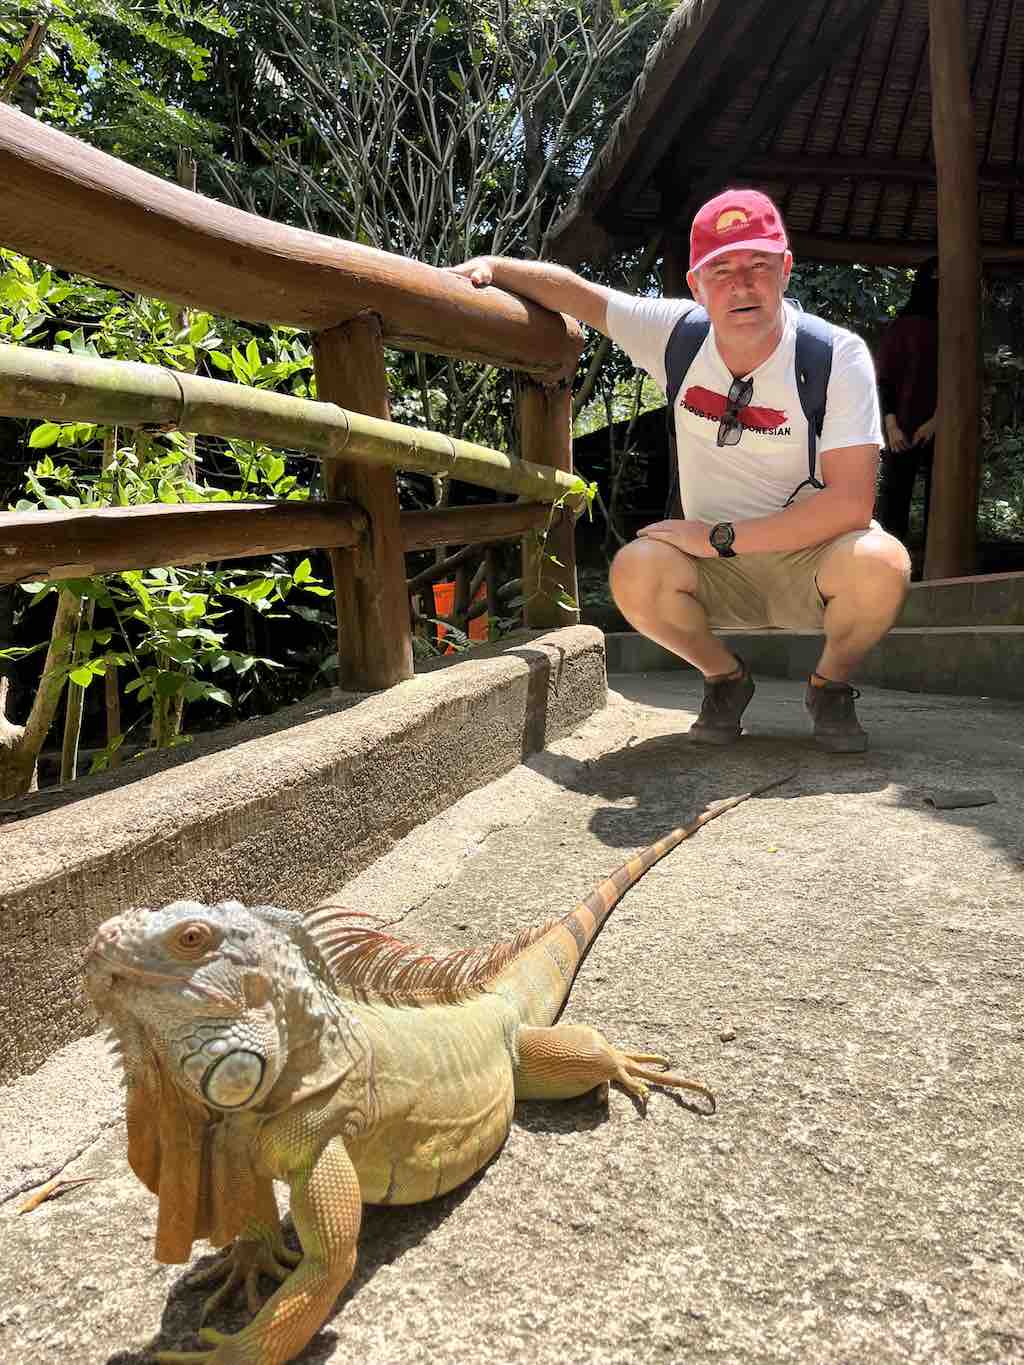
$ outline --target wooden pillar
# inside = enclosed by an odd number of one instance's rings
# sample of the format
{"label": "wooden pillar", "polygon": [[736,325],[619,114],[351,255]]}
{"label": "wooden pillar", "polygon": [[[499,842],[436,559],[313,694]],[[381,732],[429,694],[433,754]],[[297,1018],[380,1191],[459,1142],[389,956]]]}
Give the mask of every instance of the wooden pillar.
{"label": "wooden pillar", "polygon": [[662,275],[664,296],[671,298],[689,298],[689,290],[686,278],[689,266],[689,240],[678,233],[666,233],[661,242],[662,254]]}
{"label": "wooden pillar", "polygon": [[[337,605],[339,680],[342,687],[353,690],[381,690],[413,675],[409,603],[405,581],[403,548],[395,471],[337,460],[323,460],[325,498],[355,501],[368,515],[370,523],[368,547],[358,550],[330,551]],[[374,417],[390,418],[380,321],[375,315],[362,315],[346,323],[317,334],[313,344],[319,398]]]}
{"label": "wooden pillar", "polygon": [[979,246],[975,122],[970,90],[969,53],[964,0],[929,0],[931,109],[936,168],[939,265],[938,341],[939,345],[937,426],[931,500],[924,567],[925,579],[963,575],[975,571],[980,415],[979,334]]}
{"label": "wooden pillar", "polygon": [[[523,538],[522,569],[525,623],[532,628],[542,629],[577,624],[579,619],[575,548],[575,525],[571,511],[565,511],[548,532],[543,544],[538,544],[536,532]],[[521,459],[572,472],[572,396],[569,382],[546,387],[522,376],[516,385]]]}

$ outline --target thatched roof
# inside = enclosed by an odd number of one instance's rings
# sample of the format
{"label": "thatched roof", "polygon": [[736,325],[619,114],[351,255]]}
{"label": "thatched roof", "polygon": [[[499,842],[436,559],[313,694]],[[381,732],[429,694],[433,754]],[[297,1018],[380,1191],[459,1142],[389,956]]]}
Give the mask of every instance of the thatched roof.
{"label": "thatched roof", "polygon": [[[685,237],[695,207],[719,190],[733,184],[756,184],[779,202],[800,259],[912,262],[936,251],[936,200],[929,87],[928,0],[682,0],[650,53],[624,112],[589,167],[569,208],[548,233],[547,255],[572,265],[646,242],[658,230]],[[1024,0],[966,0],[976,132],[981,248],[986,260],[1024,259],[1024,149],[1022,143],[1024,84]]]}

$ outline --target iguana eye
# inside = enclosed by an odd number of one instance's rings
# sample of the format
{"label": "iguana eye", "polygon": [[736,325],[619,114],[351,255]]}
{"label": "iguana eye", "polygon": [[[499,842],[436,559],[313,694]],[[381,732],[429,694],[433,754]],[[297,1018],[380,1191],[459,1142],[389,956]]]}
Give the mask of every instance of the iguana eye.
{"label": "iguana eye", "polygon": [[173,933],[168,946],[178,956],[188,959],[197,958],[203,955],[213,943],[214,933],[210,926],[200,921],[193,921],[178,927]]}

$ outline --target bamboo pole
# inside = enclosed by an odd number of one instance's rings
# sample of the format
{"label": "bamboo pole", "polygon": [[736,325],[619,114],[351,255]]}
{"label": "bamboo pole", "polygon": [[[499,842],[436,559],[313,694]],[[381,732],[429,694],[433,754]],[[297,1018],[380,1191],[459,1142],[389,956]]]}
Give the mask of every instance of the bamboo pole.
{"label": "bamboo pole", "polygon": [[[331,555],[337,605],[338,663],[341,686],[355,690],[384,689],[413,675],[413,664],[409,602],[406,590],[397,485],[392,467],[370,468],[356,461],[336,460],[324,465],[325,491],[330,498],[351,500],[365,511],[370,521],[368,544],[355,551],[335,550]],[[367,315],[317,335],[314,350],[318,392],[325,401],[339,396],[386,424],[389,413],[386,373],[379,318]]]}
{"label": "bamboo pole", "polygon": [[312,401],[136,363],[49,353],[26,347],[0,346],[0,415],[69,421],[80,420],[133,427],[150,426],[265,442],[276,447],[303,451],[328,459],[430,473],[443,472],[456,479],[537,501],[552,501],[571,491],[576,482],[565,466],[554,468],[544,462],[533,463],[466,441],[358,413],[327,402]]}
{"label": "bamboo pole", "polygon": [[938,410],[930,509],[923,578],[953,577],[974,572],[978,490],[978,448],[980,423],[979,332],[979,243],[975,125],[970,85],[967,27],[962,0],[929,0],[929,41],[933,138],[935,150],[939,252],[938,366]]}

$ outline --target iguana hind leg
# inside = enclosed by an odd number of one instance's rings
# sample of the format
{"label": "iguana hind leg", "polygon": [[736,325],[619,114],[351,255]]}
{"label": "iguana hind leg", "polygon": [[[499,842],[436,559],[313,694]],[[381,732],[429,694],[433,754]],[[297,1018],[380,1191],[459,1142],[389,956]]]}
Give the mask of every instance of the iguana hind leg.
{"label": "iguana hind leg", "polygon": [[514,1075],[516,1099],[552,1099],[573,1097],[612,1083],[619,1086],[635,1097],[646,1110],[649,1084],[691,1090],[703,1096],[714,1110],[715,1098],[703,1085],[667,1070],[668,1060],[658,1055],[623,1052],[615,1047],[597,1030],[583,1025],[558,1025],[551,1027],[522,1026],[517,1032],[518,1060]]}

